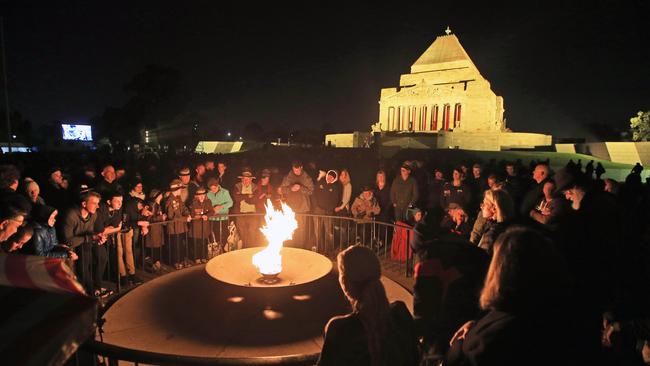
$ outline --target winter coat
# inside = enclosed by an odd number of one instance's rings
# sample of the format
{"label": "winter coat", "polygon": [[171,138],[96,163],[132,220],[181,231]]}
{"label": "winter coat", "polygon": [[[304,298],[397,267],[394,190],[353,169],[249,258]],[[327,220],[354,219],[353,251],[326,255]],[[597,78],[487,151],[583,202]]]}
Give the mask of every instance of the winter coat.
{"label": "winter coat", "polygon": [[341,185],[336,182],[329,184],[323,178],[316,183],[313,195],[314,211],[322,212],[326,215],[334,215],[334,211],[341,199]]}
{"label": "winter coat", "polygon": [[164,243],[164,228],[167,224],[163,223],[163,214],[162,209],[159,204],[153,202],[149,204],[152,214],[148,219],[151,224],[150,224],[148,228],[149,230],[148,234],[144,236],[144,243],[146,247],[151,248],[160,248]]}
{"label": "winter coat", "polygon": [[210,222],[202,219],[202,215],[209,216],[214,216],[214,211],[212,207],[211,201],[206,198],[202,203],[196,198],[193,199],[190,209],[192,216],[193,220],[190,224],[190,228],[189,235],[190,238],[207,238],[209,235],[211,230],[210,226]]}
{"label": "winter coat", "polygon": [[187,232],[187,219],[190,215],[190,211],[183,203],[181,197],[174,196],[172,195],[166,200],[165,205],[165,212],[167,215],[168,220],[173,221],[168,223],[167,224],[167,230],[168,234],[182,234]]}
{"label": "winter coat", "polygon": [[380,207],[377,201],[374,196],[369,200],[365,198],[362,192],[358,197],[356,197],[352,205],[351,211],[354,218],[368,220],[373,218],[380,213]]}
{"label": "winter coat", "polygon": [[[214,214],[221,215],[228,215],[229,211],[233,206],[233,201],[230,194],[228,190],[220,186],[218,192],[214,193],[211,191],[207,191],[207,197],[210,201],[213,207],[219,205],[223,206],[219,211]],[[213,216],[209,218],[210,220],[219,221],[227,220],[227,217]]]}
{"label": "winter coat", "polygon": [[34,226],[34,233],[32,239],[36,255],[54,258],[68,258],[68,252],[60,247],[58,241],[55,228],[49,226],[45,224],[35,223]]}
{"label": "winter coat", "polygon": [[[256,212],[256,207],[257,199],[253,193],[256,190],[257,186],[255,183],[251,183],[251,193],[242,193],[243,188],[244,189],[243,185],[240,181],[239,183],[235,184],[234,191],[234,213],[252,213]],[[244,202],[244,206],[250,205],[247,212],[242,212],[242,202]]]}
{"label": "winter coat", "polygon": [[410,176],[405,181],[399,176],[393,180],[390,191],[391,203],[394,204],[397,210],[405,210],[408,206],[417,202],[419,198],[419,193],[417,183],[414,178]]}
{"label": "winter coat", "polygon": [[[304,171],[302,172],[300,176],[295,175],[292,169],[284,178],[281,185],[281,191],[287,203],[295,213],[306,213],[310,211],[310,197],[313,193],[314,189],[314,185],[311,177]],[[294,184],[298,184],[302,187],[297,192],[293,192],[291,189]]]}

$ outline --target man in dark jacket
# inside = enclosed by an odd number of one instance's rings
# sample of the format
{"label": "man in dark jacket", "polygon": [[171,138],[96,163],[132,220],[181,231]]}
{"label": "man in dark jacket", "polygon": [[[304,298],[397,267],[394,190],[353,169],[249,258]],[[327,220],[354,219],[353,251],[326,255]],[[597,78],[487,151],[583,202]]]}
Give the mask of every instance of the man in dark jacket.
{"label": "man in dark jacket", "polygon": [[[337,183],[337,173],[331,169],[328,173],[322,171],[316,183],[313,196],[313,214],[320,215],[335,216],[334,211],[341,199],[341,185]],[[316,244],[324,247],[317,249],[327,251],[333,249],[334,242],[333,227],[333,223],[331,218],[314,217],[314,226],[316,233]],[[321,235],[324,230],[324,239]]]}
{"label": "man in dark jacket", "polygon": [[111,291],[102,286],[102,278],[106,268],[107,260],[105,244],[107,239],[105,235],[95,230],[96,213],[100,202],[101,197],[97,192],[91,191],[87,191],[80,196],[79,205],[70,209],[64,218],[62,225],[62,229],[64,238],[64,242],[74,249],[80,259],[76,261],[76,270],[81,282],[88,294],[103,297],[110,295]]}
{"label": "man in dark jacket", "polygon": [[418,200],[419,194],[418,188],[415,179],[410,176],[411,168],[408,164],[403,164],[400,169],[400,176],[394,179],[391,188],[391,201],[394,208],[395,216],[396,221],[401,221],[405,222],[407,220],[406,213],[407,210],[410,205],[414,205]]}
{"label": "man in dark jacket", "polygon": [[520,208],[520,215],[526,218],[529,214],[544,197],[543,186],[550,179],[549,174],[549,166],[543,163],[539,164],[537,164],[533,172],[533,183],[524,196]]}

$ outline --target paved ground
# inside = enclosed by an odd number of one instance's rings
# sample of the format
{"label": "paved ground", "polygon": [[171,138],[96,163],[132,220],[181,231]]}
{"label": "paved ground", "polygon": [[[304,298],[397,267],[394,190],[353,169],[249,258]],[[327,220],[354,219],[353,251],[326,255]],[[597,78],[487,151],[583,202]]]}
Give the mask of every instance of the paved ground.
{"label": "paved ground", "polygon": [[[204,270],[204,264],[171,273],[143,284],[120,299],[105,313],[104,338],[105,343],[154,352],[211,357],[247,357],[317,353],[321,350],[323,327],[331,316],[349,312],[348,305],[340,290],[336,273],[332,272],[322,279],[311,284],[278,289],[257,289],[226,285],[208,276]],[[388,263],[385,266],[386,276],[397,279],[382,278],[389,300],[403,300],[410,308],[413,302],[408,291],[410,279],[400,274],[399,267]]]}

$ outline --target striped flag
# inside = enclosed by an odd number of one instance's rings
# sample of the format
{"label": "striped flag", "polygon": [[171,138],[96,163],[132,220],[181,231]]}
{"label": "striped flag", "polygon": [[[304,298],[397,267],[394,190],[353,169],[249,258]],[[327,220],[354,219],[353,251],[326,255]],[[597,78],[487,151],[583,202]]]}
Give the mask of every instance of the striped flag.
{"label": "striped flag", "polygon": [[58,258],[53,258],[15,254],[9,254],[0,253],[0,285],[15,287],[38,289],[49,291],[70,293],[85,294],[83,287],[77,280],[75,275],[64,259]]}

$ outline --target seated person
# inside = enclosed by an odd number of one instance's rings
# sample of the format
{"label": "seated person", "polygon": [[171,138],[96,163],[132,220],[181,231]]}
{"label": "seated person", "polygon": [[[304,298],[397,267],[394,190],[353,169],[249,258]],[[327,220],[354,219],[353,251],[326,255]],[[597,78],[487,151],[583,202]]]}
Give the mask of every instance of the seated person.
{"label": "seated person", "polygon": [[389,304],[384,287],[380,280],[381,274],[381,266],[377,257],[369,248],[355,245],[348,248],[338,255],[339,282],[353,309],[352,313],[332,318],[326,326],[323,348],[317,365],[322,366],[332,365],[339,366],[391,365],[395,366],[416,364],[417,356],[417,345],[413,325],[413,320],[405,304],[400,301]]}

